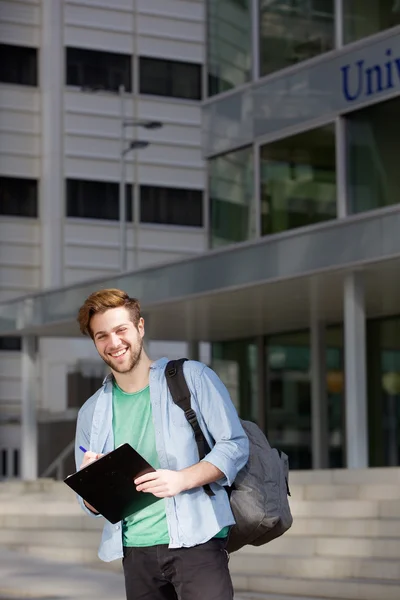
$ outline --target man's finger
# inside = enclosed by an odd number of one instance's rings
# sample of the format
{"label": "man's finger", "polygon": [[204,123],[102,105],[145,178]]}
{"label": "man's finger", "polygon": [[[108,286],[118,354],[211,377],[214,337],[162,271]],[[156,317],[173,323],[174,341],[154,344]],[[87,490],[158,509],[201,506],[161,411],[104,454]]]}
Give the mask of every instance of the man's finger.
{"label": "man's finger", "polygon": [[134,480],[135,485],[141,485],[139,484],[143,483],[154,480],[160,477],[160,475],[156,470],[155,472],[151,472],[144,475]]}

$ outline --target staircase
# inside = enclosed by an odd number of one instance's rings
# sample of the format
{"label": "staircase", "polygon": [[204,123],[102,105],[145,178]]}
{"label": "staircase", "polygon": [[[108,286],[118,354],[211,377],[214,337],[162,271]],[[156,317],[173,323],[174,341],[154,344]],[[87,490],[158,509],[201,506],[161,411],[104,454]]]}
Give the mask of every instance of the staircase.
{"label": "staircase", "polygon": [[[231,555],[230,566],[235,587],[242,600],[400,600],[400,468],[292,472],[290,484],[292,496],[291,503],[294,520],[293,528],[282,537],[263,547],[247,547]],[[33,483],[11,482],[0,484],[0,545],[59,561],[86,563],[120,570],[120,560],[107,565],[99,561],[97,555],[102,519],[89,518],[80,509],[71,490],[62,483],[44,479]]]}

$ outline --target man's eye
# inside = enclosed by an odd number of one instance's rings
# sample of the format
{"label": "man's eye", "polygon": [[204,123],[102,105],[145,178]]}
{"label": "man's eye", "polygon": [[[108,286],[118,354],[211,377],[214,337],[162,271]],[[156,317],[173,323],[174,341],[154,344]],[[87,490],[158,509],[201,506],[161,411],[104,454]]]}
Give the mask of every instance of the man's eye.
{"label": "man's eye", "polygon": [[118,333],[121,333],[126,331],[126,328],[120,328],[118,331]]}
{"label": "man's eye", "polygon": [[105,336],[103,335],[99,336],[97,338],[98,341],[103,340]]}

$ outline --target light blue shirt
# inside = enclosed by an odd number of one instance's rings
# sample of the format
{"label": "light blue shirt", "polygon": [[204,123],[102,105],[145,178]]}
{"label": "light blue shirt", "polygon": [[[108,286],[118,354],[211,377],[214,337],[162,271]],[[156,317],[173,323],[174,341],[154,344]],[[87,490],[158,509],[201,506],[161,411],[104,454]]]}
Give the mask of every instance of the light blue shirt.
{"label": "light blue shirt", "polygon": [[[204,460],[214,465],[224,474],[224,478],[210,485],[215,495],[210,497],[199,487],[165,499],[166,512],[171,548],[190,547],[207,542],[225,527],[235,524],[234,518],[224,486],[233,484],[237,474],[248,460],[249,443],[227,389],[216,374],[204,364],[194,361],[186,361],[183,368],[186,380],[191,393],[191,404],[196,414],[200,426],[211,450]],[[199,461],[198,452],[193,432],[185,417],[184,413],[173,401],[169,392],[164,372],[168,359],[163,358],[151,364],[149,382],[157,452],[161,469],[180,470],[191,466]],[[112,375],[105,379],[102,387],[83,405],[78,414],[75,448],[75,459],[78,470],[82,461],[80,445],[96,453],[105,453],[114,449],[112,421]],[[99,558],[107,562],[123,557],[121,524],[112,524],[105,520],[99,552]],[[101,517],[92,513],[84,506],[82,498],[78,497],[83,510],[92,516]]]}

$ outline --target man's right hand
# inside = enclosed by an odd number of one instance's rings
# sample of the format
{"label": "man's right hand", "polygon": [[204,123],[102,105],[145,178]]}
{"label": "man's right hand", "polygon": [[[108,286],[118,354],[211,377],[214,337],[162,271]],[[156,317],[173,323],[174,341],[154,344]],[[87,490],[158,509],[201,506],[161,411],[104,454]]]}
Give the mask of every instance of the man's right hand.
{"label": "man's right hand", "polygon": [[[97,454],[93,452],[89,451],[87,451],[84,455],[82,463],[80,467],[80,469],[81,469],[87,466],[93,462],[97,460],[103,456],[103,454]],[[95,514],[99,514],[97,510],[94,507],[84,500],[83,501],[85,505],[89,510]]]}

